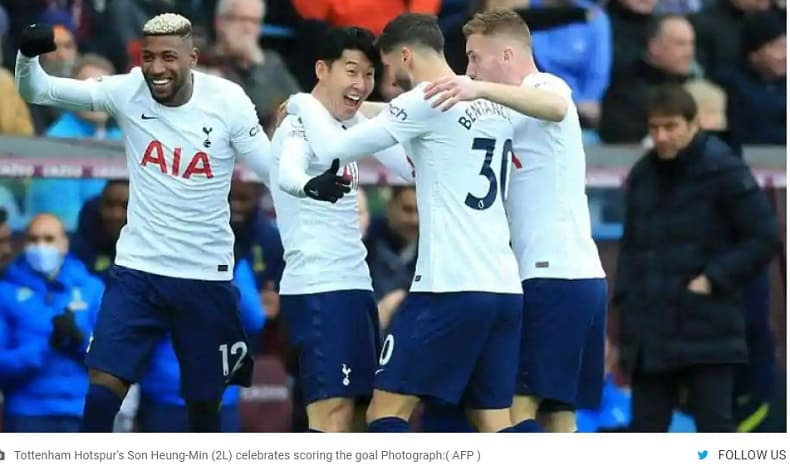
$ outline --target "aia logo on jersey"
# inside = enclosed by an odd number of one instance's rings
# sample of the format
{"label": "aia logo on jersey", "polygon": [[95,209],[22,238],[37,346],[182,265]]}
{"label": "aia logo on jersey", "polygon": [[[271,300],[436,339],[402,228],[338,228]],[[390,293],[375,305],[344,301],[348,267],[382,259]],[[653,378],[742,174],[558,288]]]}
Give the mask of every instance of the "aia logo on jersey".
{"label": "aia logo on jersey", "polygon": [[150,164],[157,166],[163,174],[168,174],[172,176],[188,179],[196,175],[202,175],[209,179],[213,178],[213,175],[208,155],[207,153],[201,151],[194,154],[182,173],[181,162],[181,150],[180,146],[175,148],[172,155],[172,163],[169,168],[164,155],[164,151],[161,141],[153,140],[147,146],[142,157],[140,164],[144,167]]}
{"label": "aia logo on jersey", "polygon": [[350,182],[350,187],[354,190],[358,190],[359,186],[359,171],[356,162],[352,162],[352,163],[343,167],[342,178]]}

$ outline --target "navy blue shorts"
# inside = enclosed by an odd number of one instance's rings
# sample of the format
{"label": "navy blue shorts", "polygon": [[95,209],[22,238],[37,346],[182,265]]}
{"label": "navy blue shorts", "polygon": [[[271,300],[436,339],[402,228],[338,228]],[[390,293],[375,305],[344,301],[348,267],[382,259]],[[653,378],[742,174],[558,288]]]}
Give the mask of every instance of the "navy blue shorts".
{"label": "navy blue shorts", "polygon": [[390,332],[384,339],[374,388],[390,392],[437,399],[452,404],[461,404],[470,409],[503,409],[511,406],[516,378],[521,320],[521,295],[474,292],[429,293],[411,292],[391,321]]}
{"label": "navy blue shorts", "polygon": [[290,345],[298,352],[299,382],[304,406],[319,400],[338,397],[347,398],[359,398],[371,395],[379,345],[379,324],[377,307],[372,292],[364,290],[343,290],[339,291],[299,295],[281,295],[280,300],[282,312]]}
{"label": "navy blue shorts", "polygon": [[578,408],[597,409],[600,403],[604,379],[604,362],[607,292],[605,279],[576,279],[570,280],[536,278],[523,281],[524,298],[522,333],[519,370],[516,393],[569,404]]}
{"label": "navy blue shorts", "polygon": [[171,334],[181,373],[181,396],[187,401],[209,401],[220,400],[227,385],[250,386],[253,364],[239,312],[239,292],[230,281],[207,281],[166,277],[116,266],[111,269],[86,358],[87,366],[113,375],[129,382],[139,381],[145,370],[154,348],[167,334]]}

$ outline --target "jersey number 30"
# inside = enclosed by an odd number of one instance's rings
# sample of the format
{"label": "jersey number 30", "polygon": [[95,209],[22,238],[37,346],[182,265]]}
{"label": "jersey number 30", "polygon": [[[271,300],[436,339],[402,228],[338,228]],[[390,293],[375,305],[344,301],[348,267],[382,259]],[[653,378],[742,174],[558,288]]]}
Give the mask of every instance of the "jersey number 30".
{"label": "jersey number 30", "polygon": [[[468,192],[464,203],[469,207],[476,210],[484,210],[492,206],[496,199],[498,181],[491,165],[496,147],[496,140],[489,138],[475,138],[472,146],[472,150],[480,150],[485,151],[485,157],[479,175],[487,178],[489,182],[489,188],[487,194],[481,198],[476,196]],[[504,201],[506,193],[505,193],[510,154],[512,153],[512,140],[509,139],[505,141],[501,157],[501,164],[499,185],[503,201]]]}

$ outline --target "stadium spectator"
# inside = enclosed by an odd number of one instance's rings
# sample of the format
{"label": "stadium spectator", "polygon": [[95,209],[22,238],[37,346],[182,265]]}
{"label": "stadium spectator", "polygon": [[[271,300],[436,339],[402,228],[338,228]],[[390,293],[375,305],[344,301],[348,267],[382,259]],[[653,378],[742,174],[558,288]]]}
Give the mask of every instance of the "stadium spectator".
{"label": "stadium spectator", "polygon": [[263,0],[219,0],[216,5],[215,28],[217,43],[201,59],[202,65],[220,68],[225,77],[241,85],[254,103],[263,126],[270,133],[276,118],[277,107],[290,95],[299,91],[299,86],[288,70],[279,54],[273,50],[260,48],[258,40],[265,13],[265,4]]}
{"label": "stadium spectator", "polygon": [[698,108],[698,118],[700,128],[706,131],[714,131],[718,132],[727,130],[728,124],[726,112],[727,106],[727,98],[726,94],[722,88],[710,81],[705,79],[694,79],[685,83],[684,87],[693,96]]}
{"label": "stadium spectator", "polygon": [[15,87],[13,76],[9,71],[2,67],[3,59],[3,41],[4,37],[8,31],[9,26],[8,17],[2,5],[0,5],[0,135],[19,135],[28,136],[33,135],[34,130],[29,110],[26,103],[20,97]]}
{"label": "stadium spectator", "polygon": [[746,18],[753,13],[772,9],[772,0],[713,0],[705,4],[703,9],[691,18],[697,35],[697,54],[702,64],[708,72],[718,73],[735,66],[741,61],[742,42],[742,29]]}
{"label": "stadium spectator", "polygon": [[[189,427],[186,406],[180,394],[180,382],[179,368],[171,336],[167,337],[154,349],[150,364],[140,383],[140,399],[138,415],[139,428],[140,432],[189,432]],[[259,298],[255,277],[248,261],[243,258],[236,263],[233,281],[240,293],[240,314],[246,332],[251,335],[259,333],[263,327],[265,320],[265,314]],[[241,420],[239,410],[240,386],[229,386],[225,391],[222,401],[221,414],[221,432],[241,432]],[[233,352],[233,347],[226,350]]]}
{"label": "stadium spectator", "polygon": [[647,47],[649,26],[653,20],[653,16],[658,0],[612,0],[607,3],[606,9],[611,23],[613,40],[612,75],[616,75],[622,71],[629,69],[637,63],[644,57]]}
{"label": "stadium spectator", "polygon": [[409,12],[424,13],[436,15],[439,11],[441,0],[411,0],[407,2],[400,0],[290,0],[302,18],[321,21],[332,27],[356,26],[370,30],[376,35],[380,34],[387,22],[402,13]]}
{"label": "stadium spectator", "polygon": [[99,307],[103,288],[101,281],[91,276],[80,261],[68,254],[68,241],[62,223],[53,215],[43,214],[34,218],[27,229],[25,252],[10,265],[0,286],[0,317],[5,327],[0,344],[0,376],[5,398],[3,422],[5,432],[78,432],[88,386],[88,375],[83,359]]}
{"label": "stadium spectator", "polygon": [[786,92],[787,52],[785,19],[783,14],[772,11],[753,13],[745,20],[742,32],[742,54],[738,67],[720,75],[720,80],[726,90],[728,97],[727,113],[734,140],[741,144],[764,145],[786,145],[786,123],[787,119]]}
{"label": "stadium spectator", "polygon": [[122,228],[126,222],[129,197],[129,185],[127,180],[114,180],[107,183],[99,196],[89,200],[84,204],[79,215],[78,227],[72,239],[71,246],[72,253],[83,262],[92,273],[105,281],[115,258],[117,242]]}
{"label": "stadium spectator", "polygon": [[[60,218],[68,232],[73,232],[77,227],[79,213],[83,203],[99,194],[105,185],[105,181],[100,179],[85,180],[41,179],[32,181],[27,191],[25,202],[25,215],[31,216],[45,212],[52,213]],[[120,140],[123,134],[106,112],[98,111],[64,111],[58,119],[45,131],[48,137],[103,140],[107,139]],[[109,61],[97,55],[87,54],[79,59],[74,68],[74,78],[82,80],[94,79],[114,74],[114,68]]]}
{"label": "stadium spectator", "polygon": [[638,432],[667,431],[673,409],[678,405],[681,387],[687,387],[687,405],[700,432],[735,431],[732,405],[736,365],[747,361],[741,294],[746,284],[759,273],[776,251],[779,241],[776,219],[765,195],[760,189],[747,166],[721,141],[698,130],[696,105],[691,95],[680,86],[667,84],[656,91],[648,106],[649,127],[655,146],[631,169],[626,186],[626,216],[620,249],[614,304],[619,307],[620,366],[630,378],[633,393],[631,429]]}
{"label": "stadium spectator", "polygon": [[0,278],[2,278],[6,266],[10,263],[13,258],[12,237],[12,233],[7,222],[7,215],[6,210],[0,207]]}
{"label": "stadium spectator", "polygon": [[283,253],[283,248],[279,233],[273,221],[266,217],[261,208],[262,185],[243,181],[234,181],[231,186],[230,194],[231,224],[235,238],[234,250],[236,259],[247,259],[253,270],[257,286],[260,291],[261,299],[268,318],[276,318],[279,314],[279,297],[277,293],[278,284],[284,268]]}
{"label": "stadium spectator", "polygon": [[574,6],[583,8],[591,12],[591,19],[584,23],[572,24],[532,33],[533,48],[536,62],[541,71],[553,74],[563,79],[571,89],[573,98],[584,128],[596,128],[600,117],[602,98],[609,84],[612,61],[612,35],[610,22],[606,13],[590,0],[531,0],[530,7],[551,7]]}
{"label": "stadium spectator", "polygon": [[[78,59],[79,54],[73,34],[68,28],[62,25],[56,25],[54,28],[54,37],[57,50],[41,55],[40,60],[41,65],[50,75],[61,77],[72,77],[74,74],[74,67]],[[30,104],[30,110],[34,125],[36,134],[44,134],[47,130],[59,117],[62,113],[62,110],[40,105]]]}
{"label": "stadium spectator", "polygon": [[416,192],[413,186],[394,186],[388,204],[386,217],[372,219],[365,242],[368,252],[367,260],[371,275],[375,297],[378,303],[381,329],[386,329],[392,316],[404,299],[409,289],[415,272],[419,226]]}
{"label": "stadium spectator", "polygon": [[652,89],[664,83],[682,83],[691,77],[694,70],[694,31],[687,19],[677,15],[668,15],[655,19],[648,31],[649,42],[645,57],[629,68],[613,76],[612,82],[604,98],[599,132],[602,140],[608,143],[639,143],[647,136],[646,106]]}

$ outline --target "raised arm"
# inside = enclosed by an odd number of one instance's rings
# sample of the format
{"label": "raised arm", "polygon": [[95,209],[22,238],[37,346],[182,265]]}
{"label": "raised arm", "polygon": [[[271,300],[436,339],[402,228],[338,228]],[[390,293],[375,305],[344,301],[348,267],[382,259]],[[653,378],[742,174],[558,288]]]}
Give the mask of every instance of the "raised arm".
{"label": "raised arm", "polygon": [[24,29],[20,43],[20,50],[17,56],[15,72],[15,77],[19,93],[26,102],[35,104],[55,106],[71,110],[103,110],[112,112],[102,97],[99,81],[95,80],[80,80],[50,76],[44,71],[39,62],[38,55],[55,50],[54,36],[51,25],[31,25]]}
{"label": "raised arm", "polygon": [[288,102],[288,113],[300,117],[309,141],[321,141],[311,146],[319,160],[328,164],[335,159],[339,159],[341,166],[362,159],[396,144],[396,140],[382,123],[382,116],[365,121],[345,131],[336,127],[329,119],[325,118],[326,111],[320,103],[308,94],[298,94],[291,97]]}
{"label": "raised arm", "polygon": [[432,105],[445,111],[460,101],[469,101],[477,99],[486,99],[510,108],[524,115],[548,121],[559,122],[563,120],[567,112],[569,96],[559,86],[549,85],[537,87],[515,86],[490,82],[474,81],[465,77],[456,76],[444,78],[431,83],[425,90],[425,99],[435,98]]}

